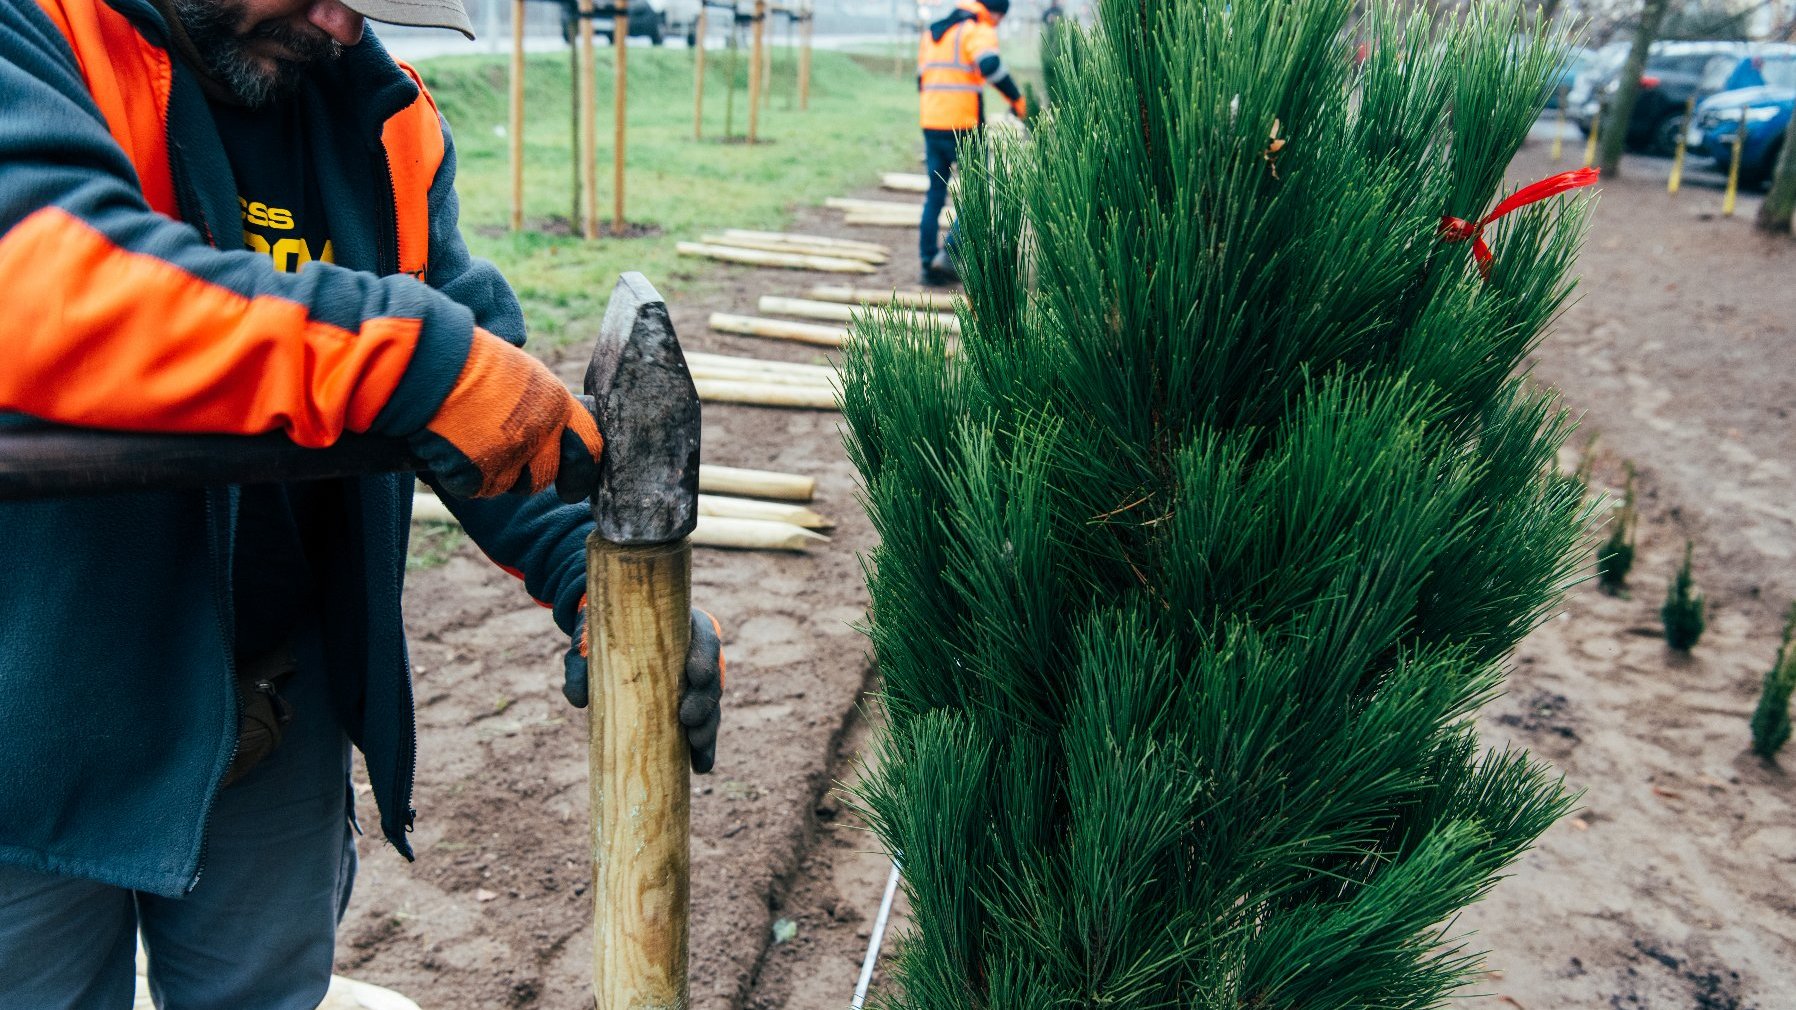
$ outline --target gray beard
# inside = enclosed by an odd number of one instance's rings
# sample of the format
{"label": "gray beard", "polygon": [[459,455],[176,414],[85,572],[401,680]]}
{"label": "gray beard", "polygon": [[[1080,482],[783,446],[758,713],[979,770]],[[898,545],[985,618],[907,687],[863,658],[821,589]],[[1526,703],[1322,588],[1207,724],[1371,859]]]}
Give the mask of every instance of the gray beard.
{"label": "gray beard", "polygon": [[[223,0],[168,0],[204,65],[202,69],[244,106],[256,109],[295,91],[310,63],[338,59],[344,48],[334,40],[296,31],[282,23],[267,22],[243,34],[236,30],[236,8]],[[262,38],[271,39],[298,55],[298,60],[276,60],[272,71],[247,50],[247,42]]]}

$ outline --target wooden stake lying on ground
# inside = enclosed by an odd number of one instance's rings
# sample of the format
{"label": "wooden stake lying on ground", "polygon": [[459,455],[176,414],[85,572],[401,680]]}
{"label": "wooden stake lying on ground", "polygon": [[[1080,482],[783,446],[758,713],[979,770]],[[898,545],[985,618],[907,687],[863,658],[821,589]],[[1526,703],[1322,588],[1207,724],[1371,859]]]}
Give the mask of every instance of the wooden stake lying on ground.
{"label": "wooden stake lying on ground", "polygon": [[813,373],[806,371],[765,370],[723,365],[702,366],[689,362],[691,375],[696,380],[749,382],[774,385],[793,386],[811,389],[835,389],[838,382],[831,373]]}
{"label": "wooden stake lying on ground", "polygon": [[860,240],[795,233],[774,232],[743,229],[725,229],[723,234],[730,239],[743,238],[836,248],[850,248],[890,255],[890,247],[884,244]]}
{"label": "wooden stake lying on ground", "polygon": [[908,308],[938,311],[952,311],[965,301],[961,296],[943,292],[911,291],[896,291],[840,285],[814,285],[809,292],[810,297],[818,300],[875,306],[890,305]]}
{"label": "wooden stake lying on ground", "polygon": [[700,516],[747,519],[785,523],[809,529],[833,528],[834,523],[805,506],[779,502],[768,502],[745,498],[699,494],[698,511]]}
{"label": "wooden stake lying on ground", "polygon": [[839,372],[833,364],[816,364],[696,352],[687,352],[685,356],[689,366],[696,368],[701,367],[790,374],[815,375],[820,382],[832,380]]}
{"label": "wooden stake lying on ground", "polygon": [[704,493],[746,496],[793,501],[811,501],[814,495],[815,478],[772,471],[700,464],[699,490]]}
{"label": "wooden stake lying on ground", "polygon": [[[827,542],[828,538],[797,523],[772,518],[778,509],[792,509],[795,516],[807,520],[806,525],[824,526],[829,524],[815,513],[801,507],[737,499],[719,499],[701,495],[698,524],[691,536],[693,545],[742,549],[777,549],[800,550],[813,543]],[[413,522],[444,524],[459,524],[452,513],[434,494],[420,493],[414,497]],[[735,514],[718,515],[717,510]],[[707,511],[707,499],[713,511]],[[733,502],[744,502],[740,507]]]}
{"label": "wooden stake lying on ground", "polygon": [[890,258],[886,252],[852,247],[807,244],[791,241],[774,241],[717,234],[706,234],[701,237],[701,243],[717,246],[858,260],[873,264],[883,264]]}
{"label": "wooden stake lying on ground", "polygon": [[901,201],[871,200],[867,199],[841,197],[826,198],[826,207],[839,210],[868,213],[878,213],[921,212],[921,204]]}
{"label": "wooden stake lying on ground", "polygon": [[701,400],[712,402],[829,410],[837,409],[837,392],[831,387],[804,385],[797,386],[751,381],[695,378],[694,382]]}
{"label": "wooden stake lying on ground", "polygon": [[821,325],[715,312],[708,321],[712,329],[722,332],[790,340],[822,346],[838,347],[846,340],[847,327]]}
{"label": "wooden stake lying on ground", "polygon": [[[833,302],[774,296],[762,296],[759,301],[759,312],[790,315],[847,322],[866,311],[862,306]],[[957,335],[960,331],[959,321],[956,316],[945,313],[910,312],[918,323],[936,323],[947,332]]]}
{"label": "wooden stake lying on ground", "polygon": [[676,247],[677,254],[757,266],[790,269],[801,269],[840,273],[875,273],[877,268],[867,262],[839,257],[773,252],[688,242],[679,242]]}
{"label": "wooden stake lying on ground", "polygon": [[693,537],[693,543],[713,547],[759,550],[781,550],[804,551],[813,545],[829,542],[829,537],[789,523],[743,518],[732,518],[701,515]]}
{"label": "wooden stake lying on ground", "polygon": [[910,192],[926,192],[929,188],[929,178],[926,174],[889,172],[882,175],[882,187],[891,190]]}

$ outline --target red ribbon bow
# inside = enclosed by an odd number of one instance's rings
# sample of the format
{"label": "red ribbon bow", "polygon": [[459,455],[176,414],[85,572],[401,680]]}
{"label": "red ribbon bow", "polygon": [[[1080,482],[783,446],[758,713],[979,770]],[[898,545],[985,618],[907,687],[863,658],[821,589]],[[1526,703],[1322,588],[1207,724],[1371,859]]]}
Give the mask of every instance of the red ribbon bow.
{"label": "red ribbon bow", "polygon": [[1498,204],[1491,212],[1475,223],[1451,216],[1443,216],[1440,227],[1441,239],[1449,244],[1472,240],[1474,258],[1482,275],[1488,277],[1493,254],[1482,236],[1484,229],[1499,218],[1515,210],[1573,189],[1590,185],[1598,181],[1599,171],[1595,168],[1584,168],[1557,174],[1523,187]]}

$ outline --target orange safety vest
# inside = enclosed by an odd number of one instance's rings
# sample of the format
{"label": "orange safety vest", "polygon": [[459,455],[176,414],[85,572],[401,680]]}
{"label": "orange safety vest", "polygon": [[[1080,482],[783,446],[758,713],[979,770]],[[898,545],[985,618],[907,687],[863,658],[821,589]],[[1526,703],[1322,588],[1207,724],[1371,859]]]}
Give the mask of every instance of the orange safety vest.
{"label": "orange safety vest", "polygon": [[964,0],[958,8],[973,13],[976,17],[956,23],[938,41],[926,25],[921,36],[918,59],[920,86],[920,124],[923,129],[972,130],[982,123],[982,90],[986,82],[978,67],[979,60],[985,56],[997,54],[999,48],[995,22],[983,6],[975,0]]}

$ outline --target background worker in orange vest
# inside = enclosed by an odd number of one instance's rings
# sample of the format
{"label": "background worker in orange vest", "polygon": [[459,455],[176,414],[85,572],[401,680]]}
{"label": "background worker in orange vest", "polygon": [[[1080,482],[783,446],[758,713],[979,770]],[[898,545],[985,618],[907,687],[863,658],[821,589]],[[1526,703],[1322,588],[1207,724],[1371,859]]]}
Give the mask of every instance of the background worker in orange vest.
{"label": "background worker in orange vest", "polygon": [[[962,0],[951,13],[927,26],[920,40],[918,63],[921,126],[924,137],[930,186],[923,208],[919,244],[923,285],[946,285],[958,279],[947,249],[939,247],[939,220],[947,198],[947,181],[956,159],[960,138],[983,125],[982,87],[989,84],[1005,98],[1018,118],[1026,115],[1026,102],[1000,56],[996,26],[1009,10],[1009,0]],[[947,246],[952,247],[955,235],[951,232]]]}

